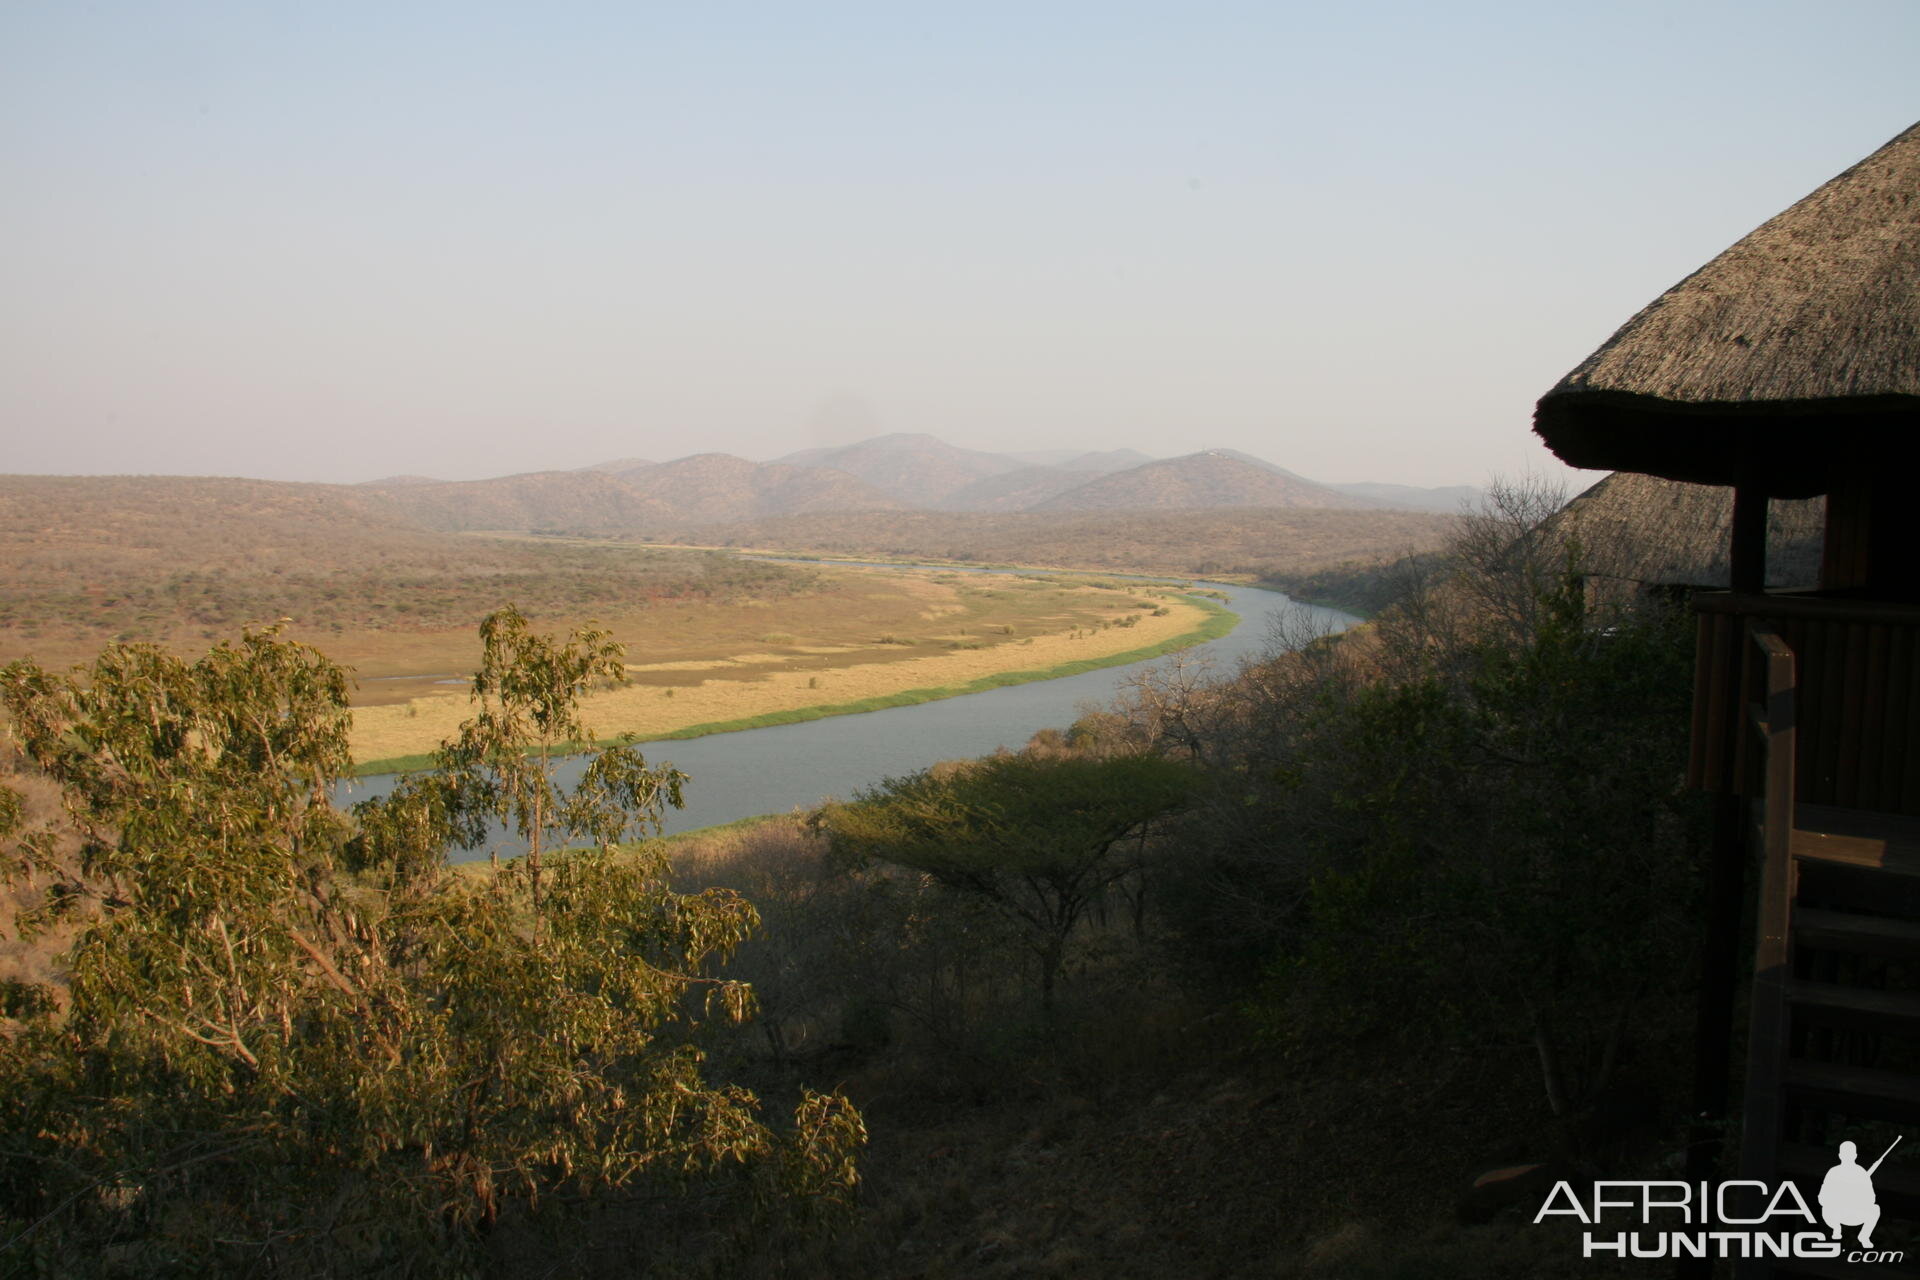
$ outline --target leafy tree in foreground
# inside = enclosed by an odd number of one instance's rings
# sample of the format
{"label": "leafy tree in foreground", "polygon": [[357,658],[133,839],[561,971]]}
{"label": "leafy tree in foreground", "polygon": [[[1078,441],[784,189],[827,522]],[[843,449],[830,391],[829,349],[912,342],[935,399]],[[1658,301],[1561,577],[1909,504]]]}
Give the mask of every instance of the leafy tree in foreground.
{"label": "leafy tree in foreground", "polygon": [[605,629],[580,629],[565,644],[531,633],[525,618],[511,606],[486,618],[480,627],[484,655],[470,687],[477,712],[434,758],[455,810],[466,820],[457,835],[469,849],[482,842],[486,817],[504,820],[525,843],[529,892],[537,906],[541,893],[542,857],[549,833],[606,846],[646,833],[666,806],[680,807],[684,775],[674,768],[650,769],[626,739],[615,749],[593,752],[584,777],[571,796],[562,796],[552,777],[556,756],[577,751],[593,739],[579,712],[579,698],[595,684],[624,680],[623,649]]}
{"label": "leafy tree in foreground", "polygon": [[1195,784],[1192,767],[1155,756],[1131,755],[1104,758],[1021,754],[1004,755],[888,780],[847,803],[825,807],[816,819],[841,854],[915,868],[954,888],[979,896],[1020,925],[1039,967],[1043,1006],[1051,1018],[1058,975],[1073,933],[1104,892],[1137,870],[1123,843],[1154,820],[1183,806]]}
{"label": "leafy tree in foreground", "polygon": [[78,928],[65,993],[9,1002],[22,1017],[0,1040],[0,1261],[9,1274],[153,1273],[195,1268],[404,1275],[466,1270],[478,1234],[510,1199],[571,1201],[619,1187],[704,1185],[729,1191],[733,1203],[808,1209],[831,1204],[852,1188],[861,1121],[843,1099],[807,1094],[786,1134],[767,1127],[750,1092],[705,1081],[696,1035],[701,1007],[746,1017],[751,993],[705,974],[757,925],[753,908],[733,893],[672,894],[658,854],[616,855],[612,843],[655,821],[680,782],[624,745],[599,754],[582,789],[556,800],[561,830],[592,835],[602,847],[554,858],[538,895],[531,860],[488,872],[447,868],[448,845],[474,841],[505,787],[475,784],[473,742],[498,766],[515,733],[585,736],[573,706],[583,678],[619,656],[601,637],[536,643],[515,615],[490,620],[482,688],[513,709],[446,751],[454,777],[419,776],[351,817],[332,806],[330,788],[348,764],[345,675],[316,651],[262,630],[187,664],[150,645],[113,646],[82,679],[51,674],[28,662],[0,668],[0,701],[27,756],[57,784],[82,848],[73,866],[27,851],[0,864],[56,878],[42,908],[17,922],[26,935],[64,918]]}

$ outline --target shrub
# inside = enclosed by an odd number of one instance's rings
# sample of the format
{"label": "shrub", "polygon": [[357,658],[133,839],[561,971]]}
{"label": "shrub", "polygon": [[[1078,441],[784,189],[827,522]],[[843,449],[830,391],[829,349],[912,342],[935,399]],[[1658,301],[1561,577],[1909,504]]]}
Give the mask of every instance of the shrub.
{"label": "shrub", "polygon": [[[789,1135],[762,1122],[752,1093],[703,1079],[700,1024],[748,1016],[751,989],[707,972],[749,936],[758,917],[736,893],[673,894],[660,856],[615,857],[613,845],[653,826],[681,783],[625,745],[596,753],[574,792],[554,790],[542,751],[585,734],[572,709],[587,682],[618,667],[619,649],[594,632],[560,643],[533,636],[511,610],[488,620],[476,715],[428,774],[346,814],[328,799],[346,764],[346,675],[314,650],[260,630],[189,665],[152,646],[111,646],[82,681],[21,662],[0,669],[0,698],[29,757],[58,786],[81,841],[77,866],[60,865],[16,832],[14,869],[54,880],[44,905],[18,922],[28,934],[62,921],[75,927],[63,1012],[46,999],[0,1047],[0,1227],[32,1270],[73,1275],[111,1239],[120,1271],[152,1273],[261,1265],[296,1274],[469,1273],[478,1232],[514,1200],[551,1205],[624,1186],[704,1187],[744,1209],[754,1199],[811,1212],[850,1191],[861,1120],[839,1097],[803,1096]],[[493,817],[590,847],[546,861],[531,856],[470,877],[444,865],[447,847],[482,843]]]}

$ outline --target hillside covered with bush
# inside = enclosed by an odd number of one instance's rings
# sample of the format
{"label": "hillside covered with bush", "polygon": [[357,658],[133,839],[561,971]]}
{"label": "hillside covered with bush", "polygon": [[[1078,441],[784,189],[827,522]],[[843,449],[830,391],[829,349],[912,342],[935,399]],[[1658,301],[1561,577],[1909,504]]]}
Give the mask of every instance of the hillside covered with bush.
{"label": "hillside covered with bush", "polygon": [[[886,780],[815,813],[661,841],[637,840],[682,780],[615,748],[571,797],[551,790],[544,762],[576,733],[572,696],[616,669],[604,634],[546,641],[510,614],[490,622],[474,717],[425,775],[388,800],[340,813],[315,788],[340,768],[338,673],[317,654],[261,633],[188,664],[140,647],[110,649],[83,685],[16,663],[4,679],[16,759],[4,814],[15,885],[7,956],[4,1248],[30,1274],[138,1273],[178,1264],[238,1272],[266,1257],[284,1274],[520,1272],[534,1255],[567,1274],[1169,1275],[1591,1275],[1573,1243],[1476,1176],[1499,1167],[1628,1175],[1665,1166],[1683,1147],[1699,804],[1682,786],[1689,628],[1661,599],[1583,592],[1577,541],[1543,535],[1553,504],[1507,492],[1374,624],[1345,636],[1279,636],[1268,657],[1234,673],[1163,664],[1118,702],[1010,754]],[[490,814],[528,836],[528,858],[455,872],[442,859]]]}

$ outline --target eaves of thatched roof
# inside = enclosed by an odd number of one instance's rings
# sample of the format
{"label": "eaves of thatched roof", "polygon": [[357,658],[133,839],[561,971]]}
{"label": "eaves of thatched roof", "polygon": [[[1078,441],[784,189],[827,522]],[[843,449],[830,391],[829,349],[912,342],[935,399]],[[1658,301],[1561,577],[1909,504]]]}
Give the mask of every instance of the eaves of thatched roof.
{"label": "eaves of thatched roof", "polygon": [[[1577,541],[1579,568],[1590,577],[1589,593],[1631,594],[1638,588],[1660,584],[1727,587],[1732,579],[1729,554],[1734,502],[1731,488],[1677,482],[1639,473],[1614,472],[1575,498],[1547,522],[1547,532],[1556,542]],[[1818,586],[1826,499],[1780,500],[1768,504],[1765,563],[1769,588],[1806,589]]]}
{"label": "eaves of thatched roof", "polygon": [[1920,427],[1920,125],[1915,126],[1754,231],[1646,307],[1540,400],[1534,428],[1561,459],[1577,467],[1632,471],[1701,483],[1730,484],[1741,478],[1779,496],[1807,496],[1826,491],[1832,466],[1870,464]]}

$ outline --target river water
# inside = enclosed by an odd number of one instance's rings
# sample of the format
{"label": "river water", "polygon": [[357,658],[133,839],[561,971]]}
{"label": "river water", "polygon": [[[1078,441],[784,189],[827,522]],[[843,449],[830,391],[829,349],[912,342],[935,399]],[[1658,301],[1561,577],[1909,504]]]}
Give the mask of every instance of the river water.
{"label": "river water", "polygon": [[[650,764],[672,763],[689,776],[683,809],[666,814],[664,829],[668,834],[817,804],[830,797],[848,798],[856,789],[948,759],[982,756],[1003,747],[1019,748],[1040,728],[1070,726],[1084,704],[1108,704],[1130,680],[1161,659],[1002,688],[915,705],[688,739],[638,744]],[[1226,607],[1242,619],[1233,633],[1184,652],[1187,660],[1203,659],[1225,674],[1272,644],[1278,619],[1301,620],[1320,632],[1341,630],[1358,620],[1338,611],[1296,603],[1280,593],[1227,584],[1200,583],[1227,596]],[[342,804],[386,793],[397,779],[387,774],[344,782],[336,798]],[[558,780],[569,785],[584,766],[576,760],[562,763]],[[485,850],[454,854],[455,862],[485,856]],[[497,846],[504,856],[515,851],[504,837]]]}

